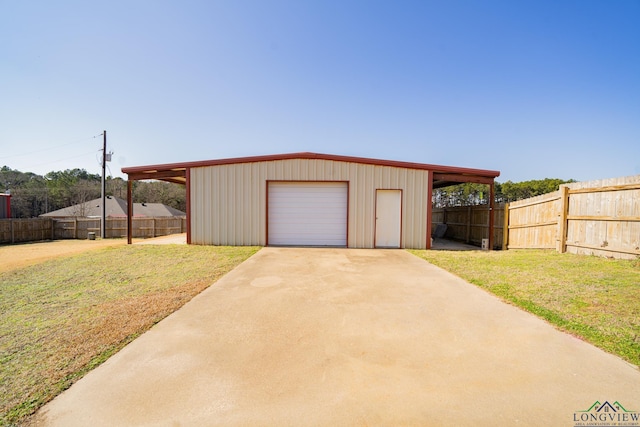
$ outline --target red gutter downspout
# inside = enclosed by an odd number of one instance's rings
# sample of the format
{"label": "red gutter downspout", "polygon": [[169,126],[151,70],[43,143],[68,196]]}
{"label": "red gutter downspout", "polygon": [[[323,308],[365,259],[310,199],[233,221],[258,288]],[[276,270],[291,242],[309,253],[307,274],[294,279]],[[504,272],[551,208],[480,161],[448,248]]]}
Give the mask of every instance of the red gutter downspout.
{"label": "red gutter downspout", "polygon": [[187,216],[186,221],[186,230],[187,234],[186,239],[187,244],[191,244],[191,197],[190,192],[191,194],[190,170],[192,168],[186,168],[185,172],[186,174],[185,178],[186,180],[185,184],[186,188],[186,212]]}
{"label": "red gutter downspout", "polygon": [[426,240],[426,244],[425,248],[429,250],[431,247],[431,234],[432,212],[432,208],[433,186],[433,180],[434,174],[432,170],[428,170],[428,182],[427,205],[427,221]]}

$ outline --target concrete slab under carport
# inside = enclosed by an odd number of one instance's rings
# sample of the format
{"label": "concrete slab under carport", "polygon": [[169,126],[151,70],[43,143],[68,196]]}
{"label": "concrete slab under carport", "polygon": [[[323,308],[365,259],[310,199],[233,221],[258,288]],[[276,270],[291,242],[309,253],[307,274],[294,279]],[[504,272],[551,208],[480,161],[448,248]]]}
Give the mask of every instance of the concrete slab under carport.
{"label": "concrete slab under carport", "polygon": [[588,409],[596,401],[619,401],[629,410],[640,410],[640,373],[637,368],[578,339],[558,331],[545,322],[402,250],[377,250],[291,248],[265,248],[147,332],[42,409],[36,418],[40,426],[158,425],[436,425],[440,426],[489,425],[574,425],[574,412]]}
{"label": "concrete slab under carport", "polygon": [[432,243],[431,250],[440,250],[463,251],[468,251],[481,250],[481,247],[475,246],[461,242],[451,240],[442,238],[434,238]]}

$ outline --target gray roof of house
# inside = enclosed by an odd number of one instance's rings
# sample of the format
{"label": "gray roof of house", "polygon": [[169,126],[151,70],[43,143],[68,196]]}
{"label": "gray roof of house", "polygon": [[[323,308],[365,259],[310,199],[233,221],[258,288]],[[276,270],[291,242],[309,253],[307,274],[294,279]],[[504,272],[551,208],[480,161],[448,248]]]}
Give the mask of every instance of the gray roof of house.
{"label": "gray roof of house", "polygon": [[[43,214],[39,216],[52,217],[102,217],[101,201],[101,197],[87,202]],[[133,212],[133,217],[157,217],[180,216],[186,216],[186,213],[160,203],[134,203]],[[111,196],[107,196],[105,200],[106,214],[107,217],[126,217],[127,213],[127,203],[125,200]]]}

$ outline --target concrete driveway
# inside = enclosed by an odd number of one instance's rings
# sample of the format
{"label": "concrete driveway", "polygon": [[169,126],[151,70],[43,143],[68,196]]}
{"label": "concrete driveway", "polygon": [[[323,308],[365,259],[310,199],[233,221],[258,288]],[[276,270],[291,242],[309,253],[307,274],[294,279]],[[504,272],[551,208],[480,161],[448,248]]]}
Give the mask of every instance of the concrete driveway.
{"label": "concrete driveway", "polygon": [[417,425],[435,426],[524,425],[575,426],[575,413],[588,410],[596,401],[622,404],[627,411],[640,411],[640,371],[622,360],[555,329],[539,319],[503,302],[462,280],[402,250],[265,248],[107,361],[42,409],[37,417],[38,424],[52,426],[213,426],[380,426]]}

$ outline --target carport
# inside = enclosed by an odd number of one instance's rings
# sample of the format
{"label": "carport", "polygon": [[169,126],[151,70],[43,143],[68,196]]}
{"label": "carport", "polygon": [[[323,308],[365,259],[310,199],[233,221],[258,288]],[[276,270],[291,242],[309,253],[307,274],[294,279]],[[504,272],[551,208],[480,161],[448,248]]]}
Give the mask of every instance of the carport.
{"label": "carport", "polygon": [[[136,180],[159,180],[186,185],[187,217],[187,244],[283,246],[325,246],[359,248],[406,248],[429,249],[431,245],[432,193],[434,189],[460,183],[478,183],[488,185],[490,190],[489,240],[493,235],[494,181],[500,171],[304,152],[296,153],[122,168],[128,176],[128,206],[132,206],[132,182]],[[131,242],[131,212],[129,212],[127,239]]]}

